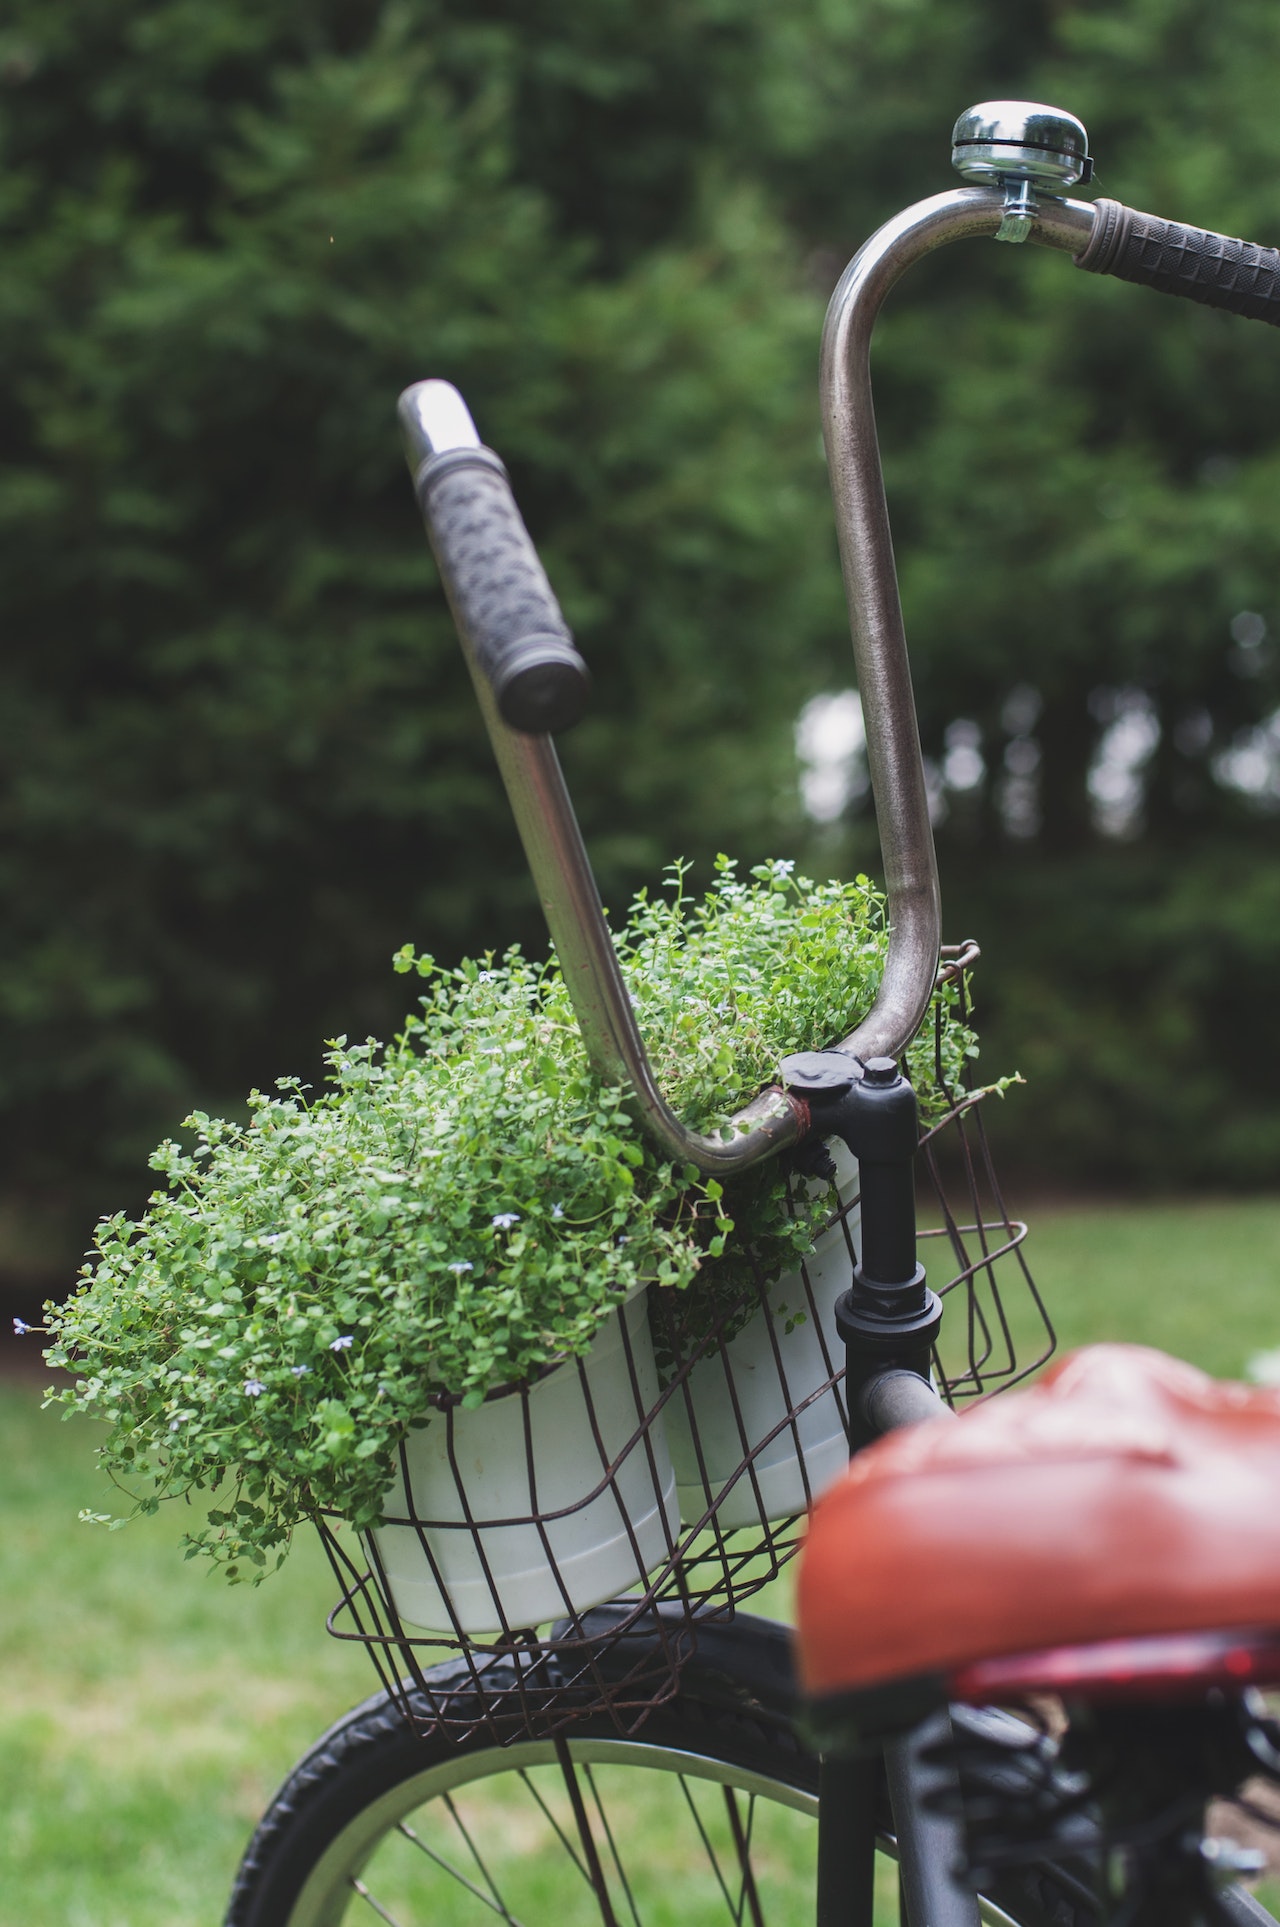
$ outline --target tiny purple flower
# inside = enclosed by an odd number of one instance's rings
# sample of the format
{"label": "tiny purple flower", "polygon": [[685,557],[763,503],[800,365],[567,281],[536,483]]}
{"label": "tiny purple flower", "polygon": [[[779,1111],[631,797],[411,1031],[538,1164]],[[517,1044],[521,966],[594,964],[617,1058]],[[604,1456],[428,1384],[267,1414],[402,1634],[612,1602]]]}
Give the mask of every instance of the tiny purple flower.
{"label": "tiny purple flower", "polygon": [[309,1374],[311,1370],[310,1365],[302,1364],[290,1367],[291,1373],[294,1377],[299,1379],[303,1376]]}
{"label": "tiny purple flower", "polygon": [[341,1352],[350,1348],[354,1342],[352,1335],[341,1335],[331,1342],[329,1349],[334,1352]]}
{"label": "tiny purple flower", "polygon": [[520,1214],[515,1212],[504,1212],[495,1215],[491,1221],[494,1229],[507,1230],[520,1221]]}
{"label": "tiny purple flower", "polygon": [[551,1213],[551,1217],[554,1221],[564,1218],[564,1207],[562,1203],[556,1203],[552,1205]]}
{"label": "tiny purple flower", "polygon": [[258,1397],[265,1392],[266,1387],[263,1382],[255,1378],[251,1378],[244,1383],[244,1393],[251,1397]]}
{"label": "tiny purple flower", "polygon": [[21,1337],[29,1334],[34,1328],[19,1317],[13,1317],[13,1327],[15,1335]]}
{"label": "tiny purple flower", "polygon": [[474,1269],[473,1264],[469,1261],[455,1261],[447,1267],[455,1276],[460,1277]]}

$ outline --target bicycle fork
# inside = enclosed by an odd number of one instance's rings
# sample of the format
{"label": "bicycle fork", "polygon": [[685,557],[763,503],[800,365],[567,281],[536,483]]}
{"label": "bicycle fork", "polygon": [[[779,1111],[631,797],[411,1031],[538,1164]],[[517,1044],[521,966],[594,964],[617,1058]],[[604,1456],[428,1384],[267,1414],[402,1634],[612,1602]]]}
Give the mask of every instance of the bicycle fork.
{"label": "bicycle fork", "polygon": [[[875,1057],[860,1066],[844,1052],[809,1052],[784,1059],[781,1078],[790,1096],[807,1104],[815,1136],[840,1136],[860,1162],[861,1250],[850,1287],[836,1303],[836,1326],[845,1346],[851,1452],[890,1429],[949,1412],[930,1382],[930,1364],[942,1317],[941,1301],[929,1288],[917,1255],[914,1177],[919,1125],[914,1091],[892,1058]],[[941,1783],[953,1770],[938,1762],[951,1728],[946,1711],[854,1759],[824,1756],[820,1762],[817,1927],[873,1927],[876,1823],[885,1778],[897,1844],[902,1914],[909,1927],[977,1927],[977,1898],[954,1877],[963,1847],[959,1823],[937,1811]]]}

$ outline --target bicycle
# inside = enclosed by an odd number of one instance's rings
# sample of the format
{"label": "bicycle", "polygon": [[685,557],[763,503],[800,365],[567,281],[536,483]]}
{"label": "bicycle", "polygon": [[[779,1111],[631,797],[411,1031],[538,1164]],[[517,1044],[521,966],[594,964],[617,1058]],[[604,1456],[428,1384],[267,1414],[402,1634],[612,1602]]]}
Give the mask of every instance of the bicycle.
{"label": "bicycle", "polygon": [[[498,1606],[502,1637],[484,1647],[454,1617],[451,1659],[426,1667],[375,1545],[364,1572],[329,1538],[343,1594],[332,1628],[369,1645],[385,1685],[323,1736],[286,1782],[249,1845],[231,1902],[228,1927],[336,1927],[356,1901],[386,1922],[413,1919],[490,1912],[511,1923],[549,1910],[614,1926],[722,1906],[736,1924],[808,1915],[815,1890],[820,1927],[873,1921],[876,1872],[897,1865],[901,1915],[915,1927],[970,1927],[979,1915],[1035,1927],[1069,1927],[1098,1917],[1097,1872],[1118,1837],[1130,1860],[1107,1905],[1113,1921],[1269,1920],[1238,1885],[1211,1897],[1197,1819],[1207,1789],[1280,1760],[1273,1730],[1240,1699],[1240,1680],[1280,1678],[1276,1637],[1202,1643],[1162,1668],[1137,1648],[1087,1659],[1023,1669],[976,1650],[903,1683],[843,1665],[838,1636],[809,1631],[810,1729],[797,1695],[787,1629],[737,1609],[795,1550],[794,1520],[735,1551],[708,1483],[706,1512],[671,1551],[664,1581],[608,1602],[523,1630]],[[443,382],[419,383],[400,399],[409,464],[493,745],[591,1057],[605,1079],[628,1088],[643,1126],[669,1155],[721,1175],[834,1138],[858,1157],[861,1223],[855,1249],[848,1196],[833,1222],[852,1271],[834,1314],[846,1354],[807,1403],[839,1389],[852,1450],[942,1412],[942,1398],[1021,1378],[1042,1360],[991,1362],[1005,1312],[975,1311],[974,1280],[1018,1246],[1020,1230],[999,1206],[1002,1246],[951,1217],[952,1242],[979,1237],[968,1275],[970,1339],[966,1366],[949,1376],[938,1347],[942,1308],[918,1264],[913,1175],[918,1143],[913,1094],[897,1063],[934,994],[941,940],[937,873],[872,408],[868,350],[878,309],[900,274],[934,248],[966,236],[1038,243],[1072,255],[1078,265],[1280,324],[1280,254],[1068,193],[1092,177],[1085,128],[1070,114],[1034,104],[996,101],[968,111],[955,126],[952,158],[967,184],[907,208],[865,243],[833,294],[821,353],[823,413],[892,929],[882,988],[871,1013],[831,1050],[784,1059],[777,1083],[714,1133],[691,1134],[668,1109],[649,1068],[551,739],[580,715],[589,679],[520,521],[499,459],[483,447],[460,396]],[[1112,1747],[1112,1788],[1165,1750],[1160,1797],[1178,1816],[1155,1823],[1156,1794],[1130,1799],[1127,1836],[1078,1764],[1026,1719],[962,1702],[1074,1690]],[[828,1607],[850,1575],[837,1518],[884,1482],[870,1472],[823,1504],[808,1569]],[[1153,1698],[1136,1751],[1104,1709],[1125,1668],[1143,1670]],[[878,1447],[867,1468],[907,1445],[943,1465],[961,1432],[935,1425]],[[448,1593],[429,1528],[412,1510],[408,1462],[402,1467],[405,1518]],[[602,1448],[602,1489],[615,1490],[621,1456],[641,1450],[643,1423],[618,1456]],[[1175,1684],[1193,1693],[1190,1727],[1165,1703]],[[758,1488],[758,1440],[733,1476]],[[770,1436],[796,1430],[803,1404],[795,1399]],[[549,1521],[533,1505],[531,1517],[553,1568]],[[465,1523],[486,1573],[486,1541],[469,1512]],[[645,1824],[642,1860],[627,1855],[637,1818]],[[982,1158],[965,1166],[975,1199]],[[883,1596],[863,1613],[894,1613]],[[1224,1849],[1219,1870],[1244,1870]]]}

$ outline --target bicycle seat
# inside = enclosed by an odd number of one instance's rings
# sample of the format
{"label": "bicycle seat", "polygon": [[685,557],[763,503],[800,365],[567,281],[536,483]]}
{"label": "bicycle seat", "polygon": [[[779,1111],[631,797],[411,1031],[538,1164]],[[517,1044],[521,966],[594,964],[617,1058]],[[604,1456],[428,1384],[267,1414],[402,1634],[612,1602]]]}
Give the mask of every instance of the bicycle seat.
{"label": "bicycle seat", "polygon": [[1098,1694],[1280,1678],[1280,1392],[1215,1381],[1194,1368],[1148,1348],[1101,1344],[1068,1356],[1031,1389],[981,1405],[955,1422],[933,1422],[891,1434],[864,1451],[814,1508],[799,1573],[799,1659],[816,1729],[866,1736],[911,1723],[946,1698],[989,1700],[1037,1689]]}

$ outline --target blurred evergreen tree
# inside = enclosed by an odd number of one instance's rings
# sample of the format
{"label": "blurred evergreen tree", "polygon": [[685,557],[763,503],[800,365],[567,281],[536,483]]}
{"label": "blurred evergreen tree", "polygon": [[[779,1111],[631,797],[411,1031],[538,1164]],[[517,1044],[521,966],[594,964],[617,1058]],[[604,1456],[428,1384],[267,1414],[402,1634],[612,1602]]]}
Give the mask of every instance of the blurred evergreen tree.
{"label": "blurred evergreen tree", "polygon": [[[949,125],[968,102],[1004,92],[1061,101],[1090,125],[1104,192],[1164,214],[1276,241],[1279,133],[1266,86],[1280,50],[1280,17],[1240,1],[1136,0],[1119,15],[1098,0],[795,0],[580,0],[255,0],[199,9],[187,0],[15,0],[0,34],[0,598],[5,646],[0,663],[0,1139],[7,1195],[71,1225],[144,1184],[144,1150],[192,1101],[234,1106],[250,1083],[314,1063],[319,1036],[393,1025],[402,995],[384,960],[407,937],[447,955],[540,933],[396,449],[390,409],[402,384],[428,372],[456,379],[499,450],[598,680],[595,710],[563,749],[607,895],[614,901],[677,852],[784,850],[806,834],[795,805],[790,726],[803,699],[849,673],[812,378],[822,303],[847,253],[905,200],[946,186]],[[1063,257],[975,244],[930,261],[892,299],[876,348],[879,405],[925,738],[939,771],[949,932],[976,928],[992,1061],[1023,1067],[1016,1132],[1066,1173],[1267,1180],[1280,1151],[1271,978],[1280,940],[1275,713],[1277,344],[1270,331],[1075,272]],[[814,862],[869,858],[866,817],[808,837]]]}
{"label": "blurred evergreen tree", "polygon": [[[1280,1178],[1280,1011],[1273,991],[1279,953],[1280,665],[1272,640],[1280,630],[1280,340],[1272,329],[1078,271],[1046,250],[977,246],[932,262],[886,324],[881,356],[884,428],[925,741],[945,782],[940,840],[950,928],[976,923],[990,950],[982,994],[993,1061],[1015,1057],[1030,1081],[1003,1121],[1009,1143],[1043,1173],[1114,1182],[1276,1183]],[[1233,2],[1209,14],[1184,0],[1140,0],[1121,14],[1097,4],[1048,7],[1017,80],[1020,95],[1066,104],[1088,125],[1103,193],[1164,216],[1280,245],[1280,132],[1264,98],[1280,57],[1280,15]]]}
{"label": "blurred evergreen tree", "polygon": [[79,1214],[145,1184],[145,1152],[193,1101],[236,1106],[251,1082],[317,1063],[321,1036],[392,1027],[404,998],[388,957],[407,937],[445,954],[543,935],[417,520],[393,427],[397,390],[427,372],[456,379],[511,467],[520,499],[597,676],[597,706],[566,751],[606,887],[614,901],[679,851],[761,850],[796,831],[790,716],[841,620],[810,382],[821,303],[759,181],[731,167],[709,124],[727,66],[753,58],[751,7],[543,9],[418,0],[380,5],[39,0],[12,14],[0,52],[3,420],[0,717],[0,1013],[0,1144],[9,1195]]}

